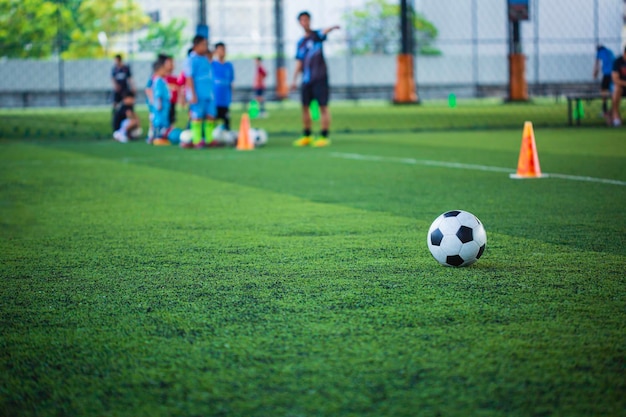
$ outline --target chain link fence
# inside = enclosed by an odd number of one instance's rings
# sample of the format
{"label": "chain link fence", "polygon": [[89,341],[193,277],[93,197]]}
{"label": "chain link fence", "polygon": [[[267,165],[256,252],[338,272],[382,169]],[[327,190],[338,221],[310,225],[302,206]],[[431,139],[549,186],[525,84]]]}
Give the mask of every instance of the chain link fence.
{"label": "chain link fence", "polygon": [[[176,57],[176,66],[179,70],[198,22],[198,0],[180,0],[176,2],[161,0],[66,0],[40,1],[46,7],[41,10],[26,10],[27,2],[8,2],[14,10],[2,10],[5,22],[14,19],[38,19],[36,27],[16,40],[5,34],[0,39],[0,107],[89,106],[107,105],[110,99],[112,55],[121,52],[132,68],[134,81],[140,92],[151,72],[151,63],[161,46]],[[434,100],[495,98],[507,98],[509,38],[506,0],[414,0],[415,19],[415,80],[420,99],[424,102]],[[289,81],[293,70],[296,41],[303,34],[295,16],[303,9],[311,11],[313,27],[320,28],[337,24],[342,28],[330,34],[325,46],[333,100],[391,100],[396,79],[396,55],[400,47],[399,30],[399,0],[304,0],[299,2],[281,1],[283,42]],[[531,99],[549,97],[556,100],[570,92],[598,92],[600,83],[592,78],[596,46],[603,43],[619,57],[624,45],[625,0],[530,0],[530,19],[521,23],[522,52],[526,55],[526,78]],[[211,42],[223,41],[236,72],[234,100],[244,104],[251,99],[255,56],[262,56],[268,73],[268,91],[276,88],[276,0],[205,0]],[[116,17],[106,27],[85,28],[89,24],[84,13],[100,10],[95,4],[105,7],[107,2],[118,8]]]}

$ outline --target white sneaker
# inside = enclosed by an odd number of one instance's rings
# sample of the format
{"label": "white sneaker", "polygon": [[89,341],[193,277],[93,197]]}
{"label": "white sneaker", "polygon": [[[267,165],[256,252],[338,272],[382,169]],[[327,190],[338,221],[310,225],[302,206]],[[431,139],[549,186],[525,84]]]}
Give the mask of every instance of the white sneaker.
{"label": "white sneaker", "polygon": [[613,125],[614,127],[618,127],[621,126],[622,123],[620,119],[614,119],[613,121]]}
{"label": "white sneaker", "polygon": [[113,136],[115,140],[121,143],[128,143],[128,139],[127,135],[123,132],[119,130],[113,133]]}

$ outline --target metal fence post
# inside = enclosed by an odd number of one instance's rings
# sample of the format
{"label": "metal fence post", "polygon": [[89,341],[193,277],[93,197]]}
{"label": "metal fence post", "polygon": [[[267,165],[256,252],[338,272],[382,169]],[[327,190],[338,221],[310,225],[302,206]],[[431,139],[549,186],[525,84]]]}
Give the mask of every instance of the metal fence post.
{"label": "metal fence post", "polygon": [[63,36],[62,27],[62,14],[61,10],[62,0],[57,0],[57,24],[56,47],[57,51],[58,67],[58,82],[59,106],[64,107],[65,105],[65,96],[64,73],[64,62],[62,57],[63,43],[62,34]]}

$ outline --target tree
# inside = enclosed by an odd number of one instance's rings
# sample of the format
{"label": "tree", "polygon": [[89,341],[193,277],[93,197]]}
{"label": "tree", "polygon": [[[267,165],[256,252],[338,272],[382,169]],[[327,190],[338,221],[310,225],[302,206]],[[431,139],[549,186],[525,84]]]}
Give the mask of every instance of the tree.
{"label": "tree", "polygon": [[[391,3],[387,0],[369,0],[362,8],[354,10],[344,15],[344,19],[349,37],[349,49],[354,54],[394,54],[398,52],[401,37],[399,24],[400,16],[400,5]],[[417,53],[429,55],[440,55],[440,51],[432,46],[438,34],[438,31],[432,22],[428,21],[422,14],[414,12],[415,44]]]}
{"label": "tree", "polygon": [[57,1],[39,0],[0,0],[0,56],[12,58],[46,58],[59,49],[63,50],[62,33],[64,28],[73,29],[74,23],[70,11]]}
{"label": "tree", "polygon": [[155,52],[160,52],[175,56],[179,54],[184,43],[182,33],[187,23],[184,19],[172,19],[168,24],[150,23],[147,36],[139,41],[139,47],[140,51]]}
{"label": "tree", "polygon": [[142,28],[150,22],[149,17],[142,11],[140,6],[133,0],[83,0],[80,4],[77,15],[78,16],[76,28],[71,32],[69,49],[62,54],[64,58],[106,57],[108,51],[103,48],[97,36],[101,33],[105,33],[108,39],[114,40],[116,36]]}

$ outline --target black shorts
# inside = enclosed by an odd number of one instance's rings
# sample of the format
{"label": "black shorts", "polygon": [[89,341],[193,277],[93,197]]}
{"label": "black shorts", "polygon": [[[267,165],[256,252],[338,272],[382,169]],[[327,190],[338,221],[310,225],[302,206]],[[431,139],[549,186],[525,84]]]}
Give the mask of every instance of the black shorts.
{"label": "black shorts", "polygon": [[114,90],[113,93],[113,104],[116,105],[119,103],[121,103],[125,94],[130,91],[128,87],[129,86],[120,86],[120,90]]}
{"label": "black shorts", "polygon": [[170,103],[169,116],[170,127],[171,126],[173,126],[176,120],[176,108],[175,103]]}
{"label": "black shorts", "polygon": [[216,119],[227,120],[229,117],[229,107],[217,106],[216,109]]}
{"label": "black shorts", "polygon": [[113,94],[113,102],[114,106],[122,102],[122,97],[123,91],[114,91]]}
{"label": "black shorts", "polygon": [[611,75],[605,75],[602,77],[601,84],[601,91],[609,91],[612,83],[612,80]]}
{"label": "black shorts", "polygon": [[230,118],[229,107],[220,106],[216,106],[216,120],[220,119],[224,121],[224,127],[226,130],[230,130]]}
{"label": "black shorts", "polygon": [[322,79],[307,83],[302,84],[301,91],[301,98],[303,106],[309,106],[312,100],[315,98],[320,106],[327,106],[329,101],[329,87],[327,79]]}
{"label": "black shorts", "polygon": [[254,90],[256,98],[257,97],[262,97],[264,95],[265,89],[266,88],[255,88]]}

